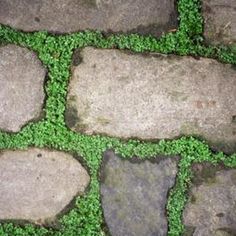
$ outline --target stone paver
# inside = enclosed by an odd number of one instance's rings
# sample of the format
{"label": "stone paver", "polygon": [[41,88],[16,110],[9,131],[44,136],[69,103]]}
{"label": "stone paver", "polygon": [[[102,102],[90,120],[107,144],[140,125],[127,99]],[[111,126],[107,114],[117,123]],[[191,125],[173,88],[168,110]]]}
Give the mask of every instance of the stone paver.
{"label": "stone paver", "polygon": [[184,235],[203,236],[232,236],[236,235],[236,169],[225,169],[213,166],[209,164],[201,165],[199,164],[194,166],[194,176],[195,174],[193,185],[191,188],[189,200],[185,208],[183,216],[184,224],[186,225],[188,230],[191,229],[192,234],[187,233]]}
{"label": "stone paver", "polygon": [[32,31],[45,30],[60,33],[65,33],[88,29],[119,32],[119,31],[128,32],[137,32],[145,34],[152,34],[158,37],[161,33],[177,27],[177,9],[175,6],[175,0],[135,0],[68,0],[70,1],[60,0],[55,1],[41,0],[34,1],[28,0],[21,0],[20,2],[15,0],[0,0],[0,23],[5,24],[27,31]]}
{"label": "stone paver", "polygon": [[62,210],[67,206],[76,194],[82,194],[89,182],[89,176],[86,170],[81,165],[81,164],[70,155],[66,153],[33,148],[26,151],[4,151],[0,153],[0,219],[14,219],[29,220],[38,223],[42,223],[49,218],[52,219]]}
{"label": "stone paver", "polygon": [[0,47],[0,114],[0,129],[7,131],[17,132],[30,120],[39,118],[41,114],[45,96],[44,91],[44,82],[46,71],[39,60],[34,53],[25,48],[23,48],[13,45],[9,45]]}
{"label": "stone paver", "polygon": [[236,151],[236,71],[233,66],[219,63],[215,60],[203,58],[197,59],[190,57],[167,56],[155,54],[149,56],[127,53],[116,50],[106,50],[90,48],[86,48],[81,51],[82,63],[72,68],[73,73],[69,87],[66,121],[68,126],[75,131],[90,134],[98,133],[125,138],[136,137],[140,139],[152,139],[175,138],[181,135],[191,135],[200,136],[208,140],[214,149],[230,152]]}
{"label": "stone paver", "polygon": [[107,151],[104,155],[103,164],[101,172],[101,189],[102,205],[106,222],[112,236],[119,236],[123,235],[128,236],[163,236],[167,234],[167,222],[165,210],[167,199],[168,190],[174,185],[177,171],[177,158],[162,158],[160,157],[155,159],[156,163],[148,161],[142,161],[138,163],[133,163],[127,160],[122,160],[111,151]]}
{"label": "stone paver", "polygon": [[208,42],[211,43],[216,44],[220,43],[225,44],[229,44],[236,43],[236,1],[234,0],[203,0],[203,4],[202,9],[204,20],[204,35]]}

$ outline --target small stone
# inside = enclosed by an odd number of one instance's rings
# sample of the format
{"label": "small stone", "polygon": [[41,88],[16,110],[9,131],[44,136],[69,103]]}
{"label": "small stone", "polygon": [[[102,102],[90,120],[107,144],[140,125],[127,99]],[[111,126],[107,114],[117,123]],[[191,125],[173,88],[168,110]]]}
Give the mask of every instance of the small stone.
{"label": "small stone", "polygon": [[170,55],[150,54],[151,55],[134,54],[119,50],[99,49],[89,47],[80,51],[81,62],[79,66],[74,66],[69,86],[66,116],[66,123],[72,130],[89,134],[103,134],[127,139],[134,137],[141,139],[172,139],[184,135],[200,137],[208,141],[212,149],[232,153],[236,151],[236,124],[235,120],[236,112],[236,70],[232,65],[219,63],[215,60],[204,58],[196,59],[192,57],[182,57]]}
{"label": "small stone", "polygon": [[128,236],[162,236],[167,235],[167,221],[165,209],[168,192],[175,182],[175,178],[177,173],[177,158],[158,157],[150,161],[139,161],[135,163],[135,159],[131,162],[127,160],[123,160],[111,151],[105,151],[101,173],[101,196],[103,209],[106,223],[112,236],[119,236],[123,235]]}
{"label": "small stone", "polygon": [[236,44],[236,1],[234,0],[203,0],[202,5],[203,3],[202,12],[203,10],[204,22],[204,35],[208,42],[214,44]]}
{"label": "small stone", "polygon": [[30,0],[23,0],[19,1],[15,0],[0,0],[0,23],[3,24],[26,31],[33,31],[46,30],[55,33],[69,33],[88,29],[92,30],[96,30],[116,32],[127,32],[125,33],[137,32],[143,34],[151,34],[155,36],[160,36],[161,34],[170,30],[174,30],[178,27],[177,12],[177,8],[174,0],[134,0],[69,0],[59,0],[55,1],[41,0],[34,1]]}
{"label": "small stone", "polygon": [[32,120],[37,119],[41,116],[45,96],[44,89],[44,83],[46,71],[42,64],[33,52],[29,51],[28,49],[13,45],[8,45],[6,46],[0,47],[0,114],[0,129],[6,131],[17,132],[28,122]]}
{"label": "small stone", "polygon": [[25,220],[32,221],[36,223],[43,223],[48,219],[54,219],[56,215],[66,207],[77,194],[83,194],[89,183],[90,178],[87,172],[78,161],[69,154],[57,151],[52,151],[44,149],[31,148],[31,149],[23,151],[3,151],[0,156],[0,220],[10,219]]}
{"label": "small stone", "polygon": [[193,186],[191,187],[189,200],[184,210],[183,217],[184,224],[188,227],[195,229],[192,235],[197,236],[232,236],[236,235],[236,169],[224,169],[223,167],[215,166],[208,164],[195,165],[194,173]]}

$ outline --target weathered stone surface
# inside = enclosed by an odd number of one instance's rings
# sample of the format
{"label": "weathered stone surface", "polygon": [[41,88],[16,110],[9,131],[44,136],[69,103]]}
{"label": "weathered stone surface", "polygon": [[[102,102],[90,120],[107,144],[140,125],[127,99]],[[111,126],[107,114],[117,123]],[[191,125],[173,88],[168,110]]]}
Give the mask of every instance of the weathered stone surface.
{"label": "weathered stone surface", "polygon": [[13,45],[9,45],[0,47],[0,114],[0,129],[7,131],[17,132],[29,121],[33,119],[39,118],[41,113],[45,95],[43,86],[46,73],[45,69],[34,53],[25,48],[23,48]]}
{"label": "weathered stone surface", "polygon": [[177,11],[175,5],[175,0],[118,0],[59,0],[55,1],[41,0],[34,1],[30,0],[23,0],[19,1],[13,0],[0,0],[0,23],[5,24],[27,31],[45,30],[60,33],[65,33],[88,29],[119,32],[119,31],[128,32],[137,32],[145,34],[152,34],[158,37],[161,33],[177,27]]}
{"label": "weathered stone surface", "polygon": [[209,42],[215,44],[221,43],[225,44],[229,44],[236,43],[236,1],[234,0],[203,0],[203,5],[202,9],[204,18],[204,35]]}
{"label": "weathered stone surface", "polygon": [[184,223],[187,227],[187,229],[193,229],[191,235],[196,236],[232,236],[236,235],[236,169],[224,169],[207,164],[203,165],[198,164],[194,166],[195,170],[193,186],[191,188],[189,199],[184,211],[183,216]]}
{"label": "weathered stone surface", "polygon": [[125,138],[136,137],[142,139],[153,139],[174,138],[180,135],[191,135],[200,136],[209,141],[213,148],[229,152],[236,151],[236,70],[231,65],[223,64],[211,59],[186,57],[155,55],[146,56],[137,54],[133,55],[116,50],[106,50],[90,48],[86,48],[81,51],[82,63],[78,66],[73,68],[73,73],[69,87],[66,121],[69,127],[76,131],[88,134],[99,133]]}
{"label": "weathered stone surface", "polygon": [[81,164],[70,155],[66,153],[33,148],[26,151],[5,151],[1,153],[0,158],[0,219],[14,219],[29,220],[38,223],[42,223],[49,218],[52,219],[62,210],[67,206],[76,194],[82,194],[89,182],[89,177],[87,172],[81,165]]}
{"label": "weathered stone surface", "polygon": [[103,165],[101,172],[101,187],[102,205],[106,222],[112,236],[119,236],[123,235],[128,236],[152,236],[156,235],[161,236],[167,235],[167,222],[165,210],[165,207],[167,200],[168,191],[174,184],[177,171],[177,158],[162,158],[160,157],[155,159],[156,163],[148,161],[144,161],[137,163],[133,163],[127,160],[122,160],[111,151],[107,151],[104,155]]}

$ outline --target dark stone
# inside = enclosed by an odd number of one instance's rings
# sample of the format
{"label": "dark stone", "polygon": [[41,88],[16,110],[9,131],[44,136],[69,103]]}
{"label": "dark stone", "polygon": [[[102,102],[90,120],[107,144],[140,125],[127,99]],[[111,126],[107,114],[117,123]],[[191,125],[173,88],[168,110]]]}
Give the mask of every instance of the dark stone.
{"label": "dark stone", "polygon": [[[194,165],[193,170],[194,174],[192,187],[191,187],[188,201],[183,214],[183,220],[188,229],[190,227],[194,227],[194,233],[191,235],[198,236],[231,236],[236,235],[236,170],[227,168],[223,166],[215,166],[203,163],[205,164],[200,164]],[[195,201],[191,201],[193,197]]]}
{"label": "dark stone", "polygon": [[215,44],[226,44],[230,45],[236,43],[236,1],[234,0],[203,0],[202,4],[202,8],[204,19],[204,35],[208,43]]}
{"label": "dark stone", "polygon": [[[165,207],[167,200],[168,191],[172,188],[175,182],[175,178],[177,173],[177,157],[161,157],[160,156],[160,161],[156,162],[145,161],[131,162],[128,160],[123,160],[112,151],[106,151],[104,155],[103,164],[101,170],[101,191],[102,205],[106,222],[112,236],[119,236],[123,235],[128,236],[163,236],[167,234],[167,221]],[[159,159],[158,157],[154,159]]]}

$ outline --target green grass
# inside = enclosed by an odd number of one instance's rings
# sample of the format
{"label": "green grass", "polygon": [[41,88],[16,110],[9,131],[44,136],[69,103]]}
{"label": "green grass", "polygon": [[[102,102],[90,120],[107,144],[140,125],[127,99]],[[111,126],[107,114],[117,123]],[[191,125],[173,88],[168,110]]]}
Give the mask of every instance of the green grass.
{"label": "green grass", "polygon": [[223,46],[215,46],[205,45],[202,35],[203,30],[202,19],[200,12],[200,0],[179,0],[178,4],[179,18],[179,30],[175,33],[168,33],[159,39],[149,36],[140,36],[136,34],[128,35],[112,35],[106,38],[101,32],[87,31],[61,36],[55,36],[44,32],[26,33],[18,31],[6,26],[0,26],[0,44],[11,43],[28,48],[36,52],[41,60],[48,70],[48,79],[46,85],[47,98],[45,107],[46,117],[38,123],[30,123],[17,134],[12,134],[0,132],[0,149],[25,149],[32,146],[45,147],[66,151],[75,152],[82,157],[90,172],[91,182],[88,193],[82,197],[77,197],[74,208],[60,218],[57,227],[39,227],[32,224],[21,225],[12,223],[0,223],[0,236],[43,236],[47,235],[82,236],[105,235],[104,223],[100,201],[98,175],[103,153],[107,148],[112,148],[124,158],[130,158],[135,155],[143,159],[151,158],[159,154],[181,156],[179,163],[179,169],[175,187],[171,190],[167,205],[169,229],[168,236],[177,236],[183,234],[184,228],[181,219],[183,208],[187,199],[187,192],[192,175],[191,168],[192,163],[208,161],[214,164],[222,162],[232,168],[236,167],[236,155],[227,156],[222,153],[213,153],[205,142],[191,137],[183,137],[175,140],[158,142],[154,143],[135,140],[124,141],[119,139],[101,136],[89,136],[73,132],[67,129],[64,119],[65,107],[68,82],[70,75],[70,68],[72,56],[74,49],[89,46],[100,48],[111,48],[126,49],[136,52],[157,52],[169,54],[200,56],[214,58],[225,63],[236,64],[236,53],[235,48]]}

